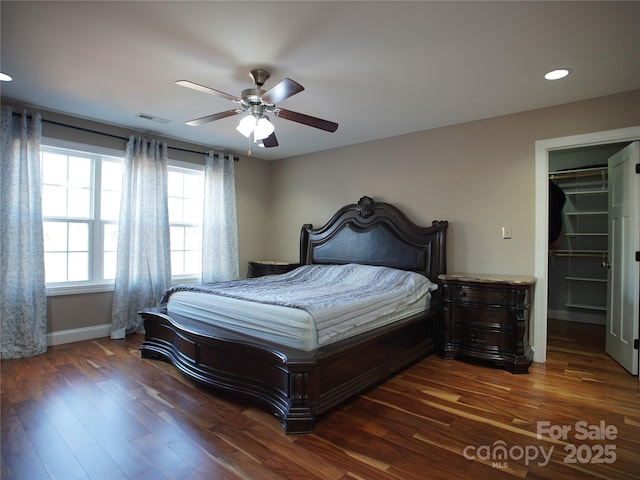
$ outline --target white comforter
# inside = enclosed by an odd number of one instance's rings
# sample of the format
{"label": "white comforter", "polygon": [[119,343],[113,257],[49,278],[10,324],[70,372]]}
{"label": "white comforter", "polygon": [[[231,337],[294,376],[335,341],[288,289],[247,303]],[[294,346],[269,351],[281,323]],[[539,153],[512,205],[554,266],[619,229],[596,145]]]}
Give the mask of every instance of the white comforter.
{"label": "white comforter", "polygon": [[418,273],[383,267],[350,264],[346,265],[305,265],[285,274],[207,284],[185,284],[172,287],[164,297],[169,313],[177,313],[294,347],[309,350],[389,323],[410,314],[429,309],[430,292],[438,287]]}

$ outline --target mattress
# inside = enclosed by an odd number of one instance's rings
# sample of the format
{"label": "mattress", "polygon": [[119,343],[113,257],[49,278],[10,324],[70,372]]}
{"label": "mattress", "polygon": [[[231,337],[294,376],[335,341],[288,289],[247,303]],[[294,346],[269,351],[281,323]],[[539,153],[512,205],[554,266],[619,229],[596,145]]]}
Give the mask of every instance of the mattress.
{"label": "mattress", "polygon": [[177,314],[202,322],[229,329],[282,345],[307,351],[342,340],[391,323],[429,309],[431,293],[438,287],[421,274],[383,267],[350,264],[346,265],[306,265],[285,274],[210,284],[185,284],[172,287],[163,298],[169,314]]}

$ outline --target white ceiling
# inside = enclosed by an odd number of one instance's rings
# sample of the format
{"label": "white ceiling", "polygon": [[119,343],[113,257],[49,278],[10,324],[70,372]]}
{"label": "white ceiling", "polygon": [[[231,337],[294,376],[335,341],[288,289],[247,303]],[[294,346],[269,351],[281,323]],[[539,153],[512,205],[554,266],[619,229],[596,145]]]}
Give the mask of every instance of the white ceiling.
{"label": "white ceiling", "polygon": [[[249,142],[235,130],[239,115],[196,127],[185,126],[185,121],[236,107],[227,100],[175,85],[175,80],[186,79],[235,95],[253,86],[247,72],[258,66],[272,73],[264,88],[268,89],[287,76],[302,84],[306,90],[285,100],[278,106],[340,123],[337,132],[329,133],[283,119],[273,119],[280,147],[252,150],[255,157],[271,160],[428,129],[606,95],[640,88],[640,2],[453,2],[347,1],[119,2],[1,1],[1,70],[13,76],[14,81],[0,85],[7,100],[244,154]],[[544,72],[557,67],[568,67],[573,73],[564,80],[550,82],[543,79]],[[170,120],[166,125],[136,117],[140,112]]]}

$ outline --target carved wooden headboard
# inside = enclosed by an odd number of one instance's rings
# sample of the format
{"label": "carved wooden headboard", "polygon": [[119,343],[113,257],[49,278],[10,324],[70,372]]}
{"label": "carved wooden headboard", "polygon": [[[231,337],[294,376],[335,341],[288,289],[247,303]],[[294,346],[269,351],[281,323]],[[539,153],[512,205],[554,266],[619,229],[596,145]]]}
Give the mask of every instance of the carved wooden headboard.
{"label": "carved wooden headboard", "polygon": [[357,203],[344,206],[323,226],[315,230],[311,224],[302,225],[300,243],[300,262],[304,264],[337,264],[354,263],[384,266],[423,273],[437,284],[439,274],[446,273],[446,237],[448,222],[435,220],[430,227],[418,226],[411,221],[396,207],[387,203],[376,201],[365,195]]}

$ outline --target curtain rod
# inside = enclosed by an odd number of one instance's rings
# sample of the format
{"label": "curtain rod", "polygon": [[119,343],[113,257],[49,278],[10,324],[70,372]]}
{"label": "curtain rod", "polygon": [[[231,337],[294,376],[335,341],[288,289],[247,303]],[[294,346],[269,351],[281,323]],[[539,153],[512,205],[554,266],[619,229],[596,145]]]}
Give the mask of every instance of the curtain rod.
{"label": "curtain rod", "polygon": [[[42,122],[73,129],[77,130],[109,137],[119,139],[128,142],[129,138],[119,135],[111,134],[95,130],[68,124],[42,118]],[[201,152],[167,145],[167,148],[173,150],[196,154],[207,155],[207,152]],[[239,157],[229,154],[222,154],[231,157],[236,161],[239,161]],[[22,116],[22,113],[18,112],[11,112],[15,116]],[[222,155],[218,153],[214,152],[215,157]],[[29,119],[32,115],[28,115]]]}

